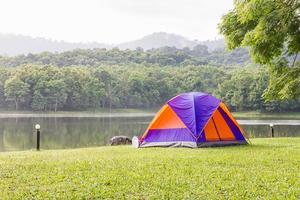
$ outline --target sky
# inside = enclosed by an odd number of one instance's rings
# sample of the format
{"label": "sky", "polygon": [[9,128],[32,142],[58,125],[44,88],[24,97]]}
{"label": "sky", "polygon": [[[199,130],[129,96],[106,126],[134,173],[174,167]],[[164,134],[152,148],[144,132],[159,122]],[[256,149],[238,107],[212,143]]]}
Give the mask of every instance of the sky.
{"label": "sky", "polygon": [[0,0],[0,33],[9,33],[25,35],[36,37],[42,37],[55,40],[62,40],[70,42],[97,42],[113,44],[134,40],[155,32],[165,32],[178,34],[184,36],[189,39],[206,40],[211,40],[222,37],[218,33],[217,26],[223,14],[233,8],[233,0],[25,0]]}

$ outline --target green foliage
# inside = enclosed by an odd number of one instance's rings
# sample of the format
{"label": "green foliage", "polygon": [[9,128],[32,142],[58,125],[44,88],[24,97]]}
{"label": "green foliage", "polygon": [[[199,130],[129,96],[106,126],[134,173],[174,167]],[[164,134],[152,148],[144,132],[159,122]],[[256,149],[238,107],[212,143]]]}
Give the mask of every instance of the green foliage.
{"label": "green foliage", "polygon": [[35,110],[42,110],[40,109],[47,110],[48,107],[50,111],[52,107],[56,111],[58,107],[59,107],[65,103],[67,95],[66,94],[66,84],[64,78],[64,74],[57,68],[49,66],[47,66],[43,68],[38,68],[38,70],[36,75],[37,79],[36,82],[34,86],[34,92],[32,109]]}
{"label": "green foliage", "polygon": [[85,90],[87,95],[88,101],[88,105],[92,106],[95,108],[96,108],[100,105],[100,101],[101,97],[105,95],[105,93],[104,84],[101,82],[95,77],[91,77],[87,82],[85,86]]}
{"label": "green foliage", "polygon": [[275,138],[273,139],[252,139],[252,145],[244,146],[196,149],[174,148],[161,148],[135,149],[131,147],[107,147],[65,150],[53,150],[37,152],[30,151],[5,153],[0,154],[0,185],[1,189],[0,193],[1,199],[129,199],[267,199],[296,199],[300,196],[299,152],[300,138]]}
{"label": "green foliage", "polygon": [[5,102],[5,93],[4,89],[5,91],[4,85],[5,87],[5,82],[8,78],[9,76],[9,72],[8,70],[4,68],[0,68],[0,106],[5,106],[3,105]]}
{"label": "green foliage", "polygon": [[8,99],[12,99],[14,101],[15,105],[15,109],[18,110],[19,104],[19,102],[27,96],[29,91],[29,85],[23,81],[18,77],[14,76],[12,76],[12,77],[5,81],[4,89],[5,93],[5,95]]}
{"label": "green foliage", "polygon": [[253,69],[248,70],[235,70],[232,74],[231,78],[227,80],[220,84],[217,93],[225,102],[231,102],[229,105],[234,107],[234,111],[247,110],[262,110],[264,102],[261,98],[261,96],[267,84],[267,75],[265,75],[265,71]]}
{"label": "green foliage", "polygon": [[295,67],[291,68],[287,67],[286,63],[283,65],[279,63],[276,65],[271,65],[269,69],[271,74],[270,79],[270,84],[265,93],[264,96],[267,99],[277,98],[278,99],[297,99],[300,95],[300,62],[295,64]]}
{"label": "green foliage", "polygon": [[149,66],[176,66],[199,65],[204,65],[208,64],[212,65],[223,66],[227,64],[234,65],[244,65],[250,62],[248,50],[244,49],[238,49],[231,52],[226,52],[222,49],[208,53],[208,47],[204,45],[197,45],[192,49],[188,48],[180,49],[173,47],[163,47],[145,51],[141,49],[131,50],[120,50],[116,48],[110,50],[102,49],[80,49],[59,53],[54,53],[46,52],[38,54],[29,54],[25,56],[23,55],[12,57],[0,57],[0,66],[10,67],[14,67],[26,64],[42,65],[67,66],[77,65],[84,66],[91,66],[93,67],[101,65],[122,65],[141,64]]}
{"label": "green foliage", "polygon": [[4,75],[0,77],[0,83],[7,83],[6,90],[3,89],[3,95],[8,98],[0,98],[0,108],[12,107],[13,103],[9,99],[17,100],[17,106],[25,110],[57,111],[58,110],[81,110],[105,108],[111,109],[114,108],[157,108],[164,104],[167,100],[178,94],[183,92],[198,91],[207,92],[215,95],[221,99],[229,106],[231,110],[238,111],[254,110],[263,111],[291,111],[300,109],[299,100],[279,101],[271,101],[266,103],[261,97],[268,84],[269,78],[267,70],[258,68],[221,68],[205,66],[199,67],[194,66],[182,67],[147,67],[142,65],[129,67],[121,66],[103,66],[91,68],[87,67],[70,67],[60,68],[52,66],[27,66],[10,69],[6,68],[0,68]]}
{"label": "green foliage", "polygon": [[300,0],[267,0],[263,1],[257,0],[236,0],[234,9],[223,17],[219,27],[221,33],[225,36],[229,49],[234,49],[238,47],[250,47],[250,52],[254,60],[261,64],[266,64],[270,66],[271,77],[268,89],[264,96],[269,99],[283,99],[296,98],[300,96],[300,69],[299,65],[294,65],[297,60],[297,56],[300,50],[300,19],[299,15],[300,9]]}
{"label": "green foliage", "polygon": [[266,102],[263,97],[265,91],[268,86],[269,78],[268,71],[265,69],[250,68],[246,69],[237,69],[233,70],[230,74],[230,78],[223,81],[218,86],[218,88],[215,92],[216,96],[220,97],[233,111],[253,110],[274,112],[285,111],[289,110],[292,111],[299,109],[298,104],[299,100],[288,100],[282,101],[274,100]]}

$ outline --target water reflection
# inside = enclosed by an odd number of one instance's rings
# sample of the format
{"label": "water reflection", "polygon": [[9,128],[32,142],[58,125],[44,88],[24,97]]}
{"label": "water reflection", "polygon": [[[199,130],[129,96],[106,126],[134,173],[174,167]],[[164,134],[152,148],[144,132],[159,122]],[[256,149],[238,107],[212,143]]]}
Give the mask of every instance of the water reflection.
{"label": "water reflection", "polygon": [[[274,137],[299,137],[300,135],[300,125],[275,125],[274,128]],[[250,138],[261,137],[270,137],[271,133],[270,134],[270,129],[269,125],[242,125],[243,128],[246,132]]]}
{"label": "water reflection", "polygon": [[[135,135],[141,135],[144,131],[151,120],[153,116],[140,116],[138,117],[58,117],[44,117],[40,118],[34,117],[0,118],[0,151],[7,151],[31,149],[35,147],[35,132],[34,125],[38,122],[41,126],[41,149],[53,149],[74,148],[106,145],[108,141],[112,136],[119,135],[125,135],[131,137]],[[300,136],[300,125],[295,125],[291,126],[287,125],[275,125],[275,137],[293,137]],[[264,124],[258,125],[249,125],[246,124],[241,126],[246,130],[250,137],[269,137],[269,125]]]}

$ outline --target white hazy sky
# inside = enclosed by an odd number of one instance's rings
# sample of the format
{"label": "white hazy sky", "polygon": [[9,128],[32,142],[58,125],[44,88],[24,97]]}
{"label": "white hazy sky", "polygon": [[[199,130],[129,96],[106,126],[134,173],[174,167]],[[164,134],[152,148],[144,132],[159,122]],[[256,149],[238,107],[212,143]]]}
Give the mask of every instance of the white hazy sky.
{"label": "white hazy sky", "polygon": [[180,34],[190,39],[195,39],[202,40],[218,38],[217,24],[220,20],[221,16],[233,7],[233,0],[0,0],[0,33],[10,33],[26,35],[37,37],[43,37],[51,39],[75,42],[85,42],[94,41],[112,44],[122,42],[133,40],[154,32],[164,32]]}

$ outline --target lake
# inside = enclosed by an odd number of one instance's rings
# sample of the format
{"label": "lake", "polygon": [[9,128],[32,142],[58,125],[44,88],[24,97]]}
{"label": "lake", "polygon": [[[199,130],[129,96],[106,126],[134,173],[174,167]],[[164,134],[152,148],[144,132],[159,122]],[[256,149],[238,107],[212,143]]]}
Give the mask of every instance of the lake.
{"label": "lake", "polygon": [[[0,115],[0,151],[10,151],[34,149],[36,140],[36,135],[34,127],[37,123],[41,125],[41,149],[56,149],[75,148],[107,145],[110,138],[116,135],[125,135],[131,137],[135,135],[141,135],[145,130],[153,117],[153,113],[136,113],[120,114],[117,113],[113,114],[82,114],[78,115],[62,114],[4,114]],[[274,123],[275,137],[300,137],[300,120],[250,120],[244,119],[238,121],[251,138],[256,137],[270,137],[269,123]]]}

